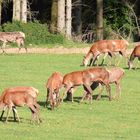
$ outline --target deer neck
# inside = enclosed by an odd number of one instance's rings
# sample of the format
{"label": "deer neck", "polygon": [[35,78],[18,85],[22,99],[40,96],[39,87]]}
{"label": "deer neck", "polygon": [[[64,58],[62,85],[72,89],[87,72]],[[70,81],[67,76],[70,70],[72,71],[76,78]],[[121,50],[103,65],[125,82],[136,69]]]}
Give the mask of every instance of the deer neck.
{"label": "deer neck", "polygon": [[86,65],[87,67],[88,63],[93,56],[93,55],[90,51],[85,57],[83,63],[85,67]]}

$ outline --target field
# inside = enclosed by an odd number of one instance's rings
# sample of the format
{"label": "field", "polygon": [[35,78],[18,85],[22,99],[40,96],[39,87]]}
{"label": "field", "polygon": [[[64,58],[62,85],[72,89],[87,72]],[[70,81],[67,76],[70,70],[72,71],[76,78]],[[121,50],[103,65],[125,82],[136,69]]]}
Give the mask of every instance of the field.
{"label": "field", "polygon": [[[80,97],[82,96],[83,90],[80,86],[76,91],[74,95],[74,103],[68,102],[64,102],[63,104],[53,111],[51,111],[44,107],[46,96],[46,92],[45,85],[48,78],[54,71],[59,71],[64,74],[72,71],[84,69],[85,68],[80,66],[83,56],[84,55],[78,54],[65,55],[41,54],[22,54],[18,55],[11,54],[7,55],[0,55],[0,92],[2,92],[5,88],[9,87],[22,85],[33,86],[39,89],[40,93],[38,99],[38,101],[41,107],[41,117],[44,123],[38,124],[30,124],[31,113],[28,108],[24,107],[18,108],[18,110],[22,123],[15,123],[11,117],[8,123],[0,122],[0,139],[5,140],[42,140],[46,139],[53,140],[61,140],[65,139],[80,140],[92,140],[90,139],[99,140],[140,140],[140,74],[140,69],[134,70],[129,71],[126,67],[124,59],[120,65],[125,69],[125,75],[121,83],[122,85],[122,93],[120,101],[108,101],[107,93],[104,90],[103,97],[100,101],[95,101],[91,104],[87,102],[79,104]],[[115,95],[115,88],[116,87],[112,86],[112,94]],[[97,95],[98,89],[93,92],[93,96]],[[64,90],[62,88],[61,94]]]}

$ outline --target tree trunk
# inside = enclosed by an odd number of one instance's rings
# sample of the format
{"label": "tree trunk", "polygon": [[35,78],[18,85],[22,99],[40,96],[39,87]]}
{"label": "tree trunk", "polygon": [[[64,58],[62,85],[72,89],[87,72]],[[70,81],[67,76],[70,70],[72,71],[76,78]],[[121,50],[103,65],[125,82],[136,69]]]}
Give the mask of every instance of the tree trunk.
{"label": "tree trunk", "polygon": [[97,17],[96,21],[97,31],[97,40],[102,40],[103,38],[103,0],[97,0]]}
{"label": "tree trunk", "polygon": [[57,20],[58,12],[57,14],[58,6],[57,0],[52,0],[52,4],[51,13],[51,25],[50,30],[52,33],[56,33],[57,31]]}
{"label": "tree trunk", "polygon": [[58,13],[57,26],[57,31],[63,34],[65,34],[65,0],[58,0]]}
{"label": "tree trunk", "polygon": [[2,0],[0,0],[0,24],[1,26],[2,18]]}
{"label": "tree trunk", "polygon": [[27,23],[27,0],[21,0],[21,20],[23,23]]}
{"label": "tree trunk", "polygon": [[76,35],[78,35],[82,34],[82,22],[81,18],[82,12],[82,0],[77,0],[75,7],[75,22],[74,27],[75,25],[75,31]]}
{"label": "tree trunk", "polygon": [[22,1],[18,0],[13,0],[13,21],[20,21],[20,13],[21,11],[20,6],[20,2]]}
{"label": "tree trunk", "polygon": [[71,25],[72,19],[71,15],[72,7],[72,1],[70,0],[66,0],[66,36],[67,38],[71,38],[71,27],[72,29]]}

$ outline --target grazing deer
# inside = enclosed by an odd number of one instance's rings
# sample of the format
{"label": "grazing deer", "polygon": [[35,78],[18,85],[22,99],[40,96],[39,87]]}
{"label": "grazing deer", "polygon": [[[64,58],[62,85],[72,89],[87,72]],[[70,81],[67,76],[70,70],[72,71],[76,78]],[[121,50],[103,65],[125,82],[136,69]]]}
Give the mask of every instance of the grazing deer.
{"label": "grazing deer", "polygon": [[50,77],[47,82],[46,86],[47,90],[47,94],[46,103],[47,104],[50,99],[50,104],[52,111],[56,105],[57,107],[60,101],[60,94],[59,92],[62,87],[63,78],[62,74],[58,72],[54,72]]}
{"label": "grazing deer", "polygon": [[[120,83],[122,78],[124,75],[124,70],[122,68],[116,67],[112,67],[114,68],[110,68],[106,70],[109,72],[109,83],[111,84],[115,83],[116,87],[116,93],[114,97],[115,98],[119,98],[121,94],[121,87]],[[93,82],[92,86],[91,84],[91,89],[93,90],[97,88],[99,86],[100,87],[100,91],[96,100],[99,100],[101,97],[102,91],[103,93],[103,88],[100,83],[96,82]],[[85,99],[89,99],[88,100],[90,99],[90,95],[86,90],[85,88],[86,93],[87,93],[85,97]]]}
{"label": "grazing deer", "polygon": [[[86,55],[83,60],[83,65],[86,66],[88,65],[89,61],[90,61],[89,67],[92,63],[92,66],[95,62],[96,61],[99,59],[100,55],[104,55],[103,54],[105,55],[103,59],[101,64],[103,64],[106,57],[108,54],[111,57],[115,56],[116,53],[118,53],[127,58],[126,51],[128,44],[129,43],[125,40],[102,40],[95,42]],[[119,65],[119,62],[118,63]]]}
{"label": "grazing deer", "polygon": [[7,108],[8,108],[8,112],[6,118],[6,123],[7,121],[9,116],[12,109],[13,109],[14,115],[14,120],[15,118],[15,113],[17,116],[18,122],[20,122],[19,116],[16,109],[16,106],[22,106],[26,105],[30,108],[32,115],[32,120],[36,118],[38,123],[42,121],[40,120],[39,115],[39,103],[38,105],[37,100],[38,90],[32,87],[13,87],[11,88],[5,89],[0,97],[0,108],[4,109],[3,110],[1,117],[1,119],[2,119],[4,112],[6,109]]}
{"label": "grazing deer", "polygon": [[[139,45],[135,47],[130,56],[130,58],[128,62],[129,69],[132,69],[133,67],[133,62],[135,58],[138,58],[139,61],[138,62],[140,61],[140,45]],[[137,67],[136,65],[135,70]],[[138,66],[138,63],[137,64]]]}
{"label": "grazing deer", "polygon": [[[96,68],[92,68],[81,71],[76,71],[66,74],[63,78],[63,84],[66,89],[66,90],[63,95],[62,98],[62,102],[63,100],[63,98],[66,93],[71,92],[72,96],[72,103],[73,101],[73,94],[74,90],[73,89],[77,86],[83,85],[86,90],[91,94],[92,94],[91,84],[96,81],[101,83],[105,85],[106,85],[108,93],[109,93],[109,100],[111,100],[111,95],[109,81],[109,74],[107,70],[104,68],[98,67]],[[84,98],[85,95],[86,97],[86,95],[85,93],[82,99],[81,102]],[[91,97],[91,101],[92,103],[92,99]]]}
{"label": "grazing deer", "polygon": [[4,50],[6,46],[6,43],[9,42],[14,42],[12,43],[16,42],[19,48],[19,52],[21,48],[22,45],[25,49],[27,53],[27,49],[24,44],[25,36],[26,35],[22,32],[0,32],[0,40],[3,44],[1,48],[4,54],[5,52],[5,50]]}

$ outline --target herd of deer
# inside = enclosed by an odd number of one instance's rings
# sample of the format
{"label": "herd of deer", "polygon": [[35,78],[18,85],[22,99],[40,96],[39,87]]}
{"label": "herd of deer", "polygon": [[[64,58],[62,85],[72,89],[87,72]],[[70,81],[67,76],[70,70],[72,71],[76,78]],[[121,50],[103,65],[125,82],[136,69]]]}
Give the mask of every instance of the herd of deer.
{"label": "herd of deer", "polygon": [[[118,67],[110,67],[112,68],[101,67],[95,66],[97,67],[94,67],[78,71],[74,71],[70,73],[65,74],[64,77],[61,73],[57,72],[54,72],[49,78],[46,84],[47,93],[46,102],[47,105],[49,101],[50,102],[50,106],[52,110],[56,107],[61,103],[63,102],[63,99],[66,94],[70,94],[73,102],[73,98],[74,90],[75,90],[77,86],[83,86],[84,92],[82,98],[80,102],[83,102],[83,100],[89,100],[92,104],[92,91],[99,86],[100,90],[99,94],[98,95],[97,100],[99,100],[103,91],[103,87],[105,86],[110,100],[119,98],[121,94],[121,87],[120,83],[122,78],[124,74],[124,70],[122,68]],[[36,120],[40,124],[41,120],[39,116],[40,107],[38,103],[37,102],[37,97],[39,93],[38,89],[37,89],[33,87],[26,87],[22,86],[20,87],[14,87],[6,89],[5,89],[0,97],[0,109],[3,109],[0,119],[1,121],[3,118],[4,113],[7,109],[8,110],[6,118],[6,123],[8,120],[9,115],[12,110],[13,110],[14,119],[16,122],[16,116],[18,120],[20,123],[20,119],[17,112],[16,107],[19,106],[24,106],[24,105],[28,106],[31,111],[32,115],[32,121]],[[101,55],[104,55],[104,57],[101,64],[103,64],[106,57],[108,55],[115,58],[117,53],[123,56],[127,59],[129,68],[130,70],[133,66],[133,62],[136,57],[140,60],[140,46],[136,46],[132,52],[129,59],[128,58],[126,53],[128,44],[129,43],[125,40],[101,40],[93,44],[89,51],[86,55],[83,60],[83,65],[86,66],[94,65],[95,63]],[[20,32],[18,32],[20,35],[19,37],[14,37],[18,34],[14,32],[13,40],[8,38],[12,37],[10,33],[7,34],[8,37],[4,37],[7,36],[1,33],[0,34],[0,40],[4,43],[11,41],[21,42],[19,45],[24,44],[23,39],[26,37]],[[113,84],[111,83],[115,83],[116,87],[116,93],[114,97],[112,97],[110,84]],[[61,97],[60,96],[60,89],[64,86],[65,90],[65,91]],[[25,37],[21,37],[22,34]]]}

